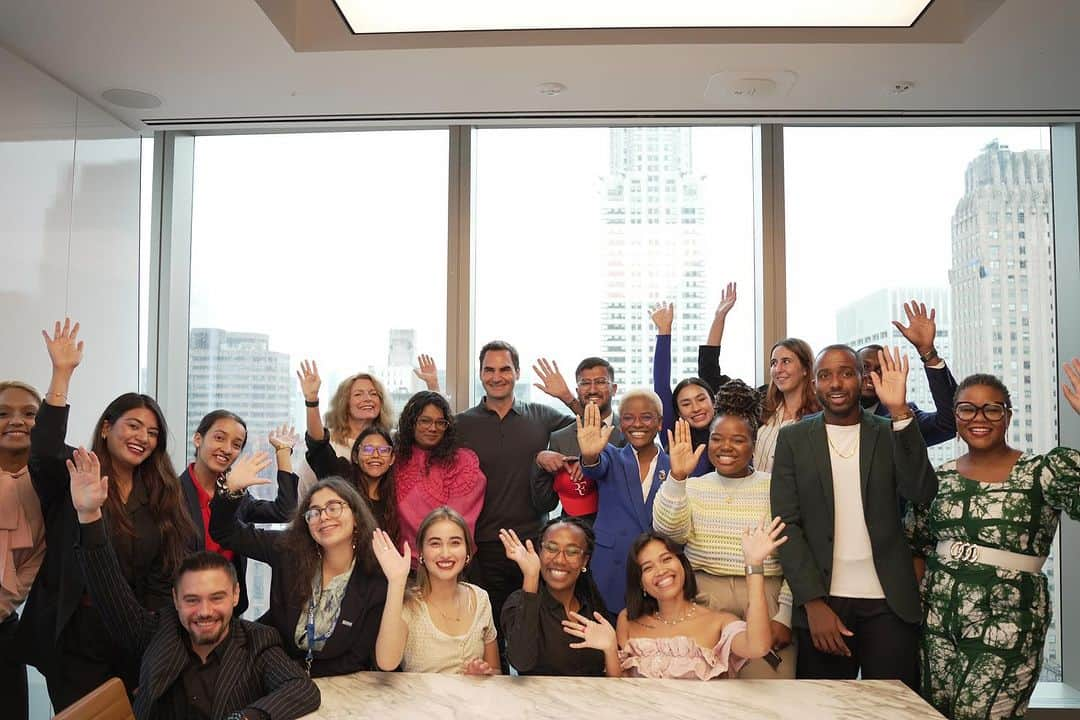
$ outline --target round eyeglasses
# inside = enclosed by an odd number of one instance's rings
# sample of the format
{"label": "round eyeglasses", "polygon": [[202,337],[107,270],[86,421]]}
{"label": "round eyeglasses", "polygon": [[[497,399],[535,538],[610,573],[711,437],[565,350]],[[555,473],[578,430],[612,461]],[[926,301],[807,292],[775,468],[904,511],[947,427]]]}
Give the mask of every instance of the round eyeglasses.
{"label": "round eyeglasses", "polygon": [[304,513],[305,520],[310,524],[318,521],[323,514],[329,519],[336,519],[340,517],[347,506],[346,502],[339,500],[328,501],[324,507],[312,506]]}
{"label": "round eyeglasses", "polygon": [[988,403],[981,405],[965,402],[961,402],[954,405],[954,413],[956,418],[963,421],[970,421],[975,419],[977,415],[981,412],[984,418],[989,422],[997,422],[1002,420],[1010,408],[1002,403]]}

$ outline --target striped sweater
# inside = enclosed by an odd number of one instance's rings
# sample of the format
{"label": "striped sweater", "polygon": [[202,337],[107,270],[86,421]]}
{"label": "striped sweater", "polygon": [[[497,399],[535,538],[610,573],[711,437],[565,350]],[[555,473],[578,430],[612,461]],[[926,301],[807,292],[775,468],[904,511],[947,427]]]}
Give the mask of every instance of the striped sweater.
{"label": "striped sweater", "polygon": [[[695,569],[717,576],[745,576],[745,562],[742,550],[742,534],[744,529],[771,516],[770,474],[760,471],[743,478],[725,478],[714,471],[706,475],[679,481],[669,477],[656,495],[653,512],[654,529],[685,545],[687,558]],[[780,608],[774,619],[790,627],[791,621],[792,594],[784,581],[779,598]],[[782,576],[782,570],[778,556],[774,554],[764,563],[766,576]]]}

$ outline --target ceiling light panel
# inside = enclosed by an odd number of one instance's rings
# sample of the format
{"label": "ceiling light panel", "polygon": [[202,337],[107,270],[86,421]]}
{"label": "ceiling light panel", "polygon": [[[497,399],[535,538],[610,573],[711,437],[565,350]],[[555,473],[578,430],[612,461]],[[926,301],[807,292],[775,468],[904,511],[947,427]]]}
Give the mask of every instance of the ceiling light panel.
{"label": "ceiling light panel", "polygon": [[548,0],[544,3],[506,0],[334,0],[352,31],[357,34],[556,29],[669,28],[842,27],[906,27],[912,25],[933,0],[585,0]]}

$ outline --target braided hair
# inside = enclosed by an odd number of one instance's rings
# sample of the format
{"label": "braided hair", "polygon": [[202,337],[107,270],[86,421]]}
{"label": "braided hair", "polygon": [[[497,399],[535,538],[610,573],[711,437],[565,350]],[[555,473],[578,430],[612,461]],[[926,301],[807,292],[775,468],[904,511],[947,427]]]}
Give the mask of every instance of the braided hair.
{"label": "braided hair", "polygon": [[724,416],[731,416],[738,417],[744,420],[749,428],[752,442],[756,441],[756,434],[761,422],[763,397],[761,393],[740,380],[734,379],[721,386],[716,393],[715,405],[716,417],[713,422],[714,426]]}

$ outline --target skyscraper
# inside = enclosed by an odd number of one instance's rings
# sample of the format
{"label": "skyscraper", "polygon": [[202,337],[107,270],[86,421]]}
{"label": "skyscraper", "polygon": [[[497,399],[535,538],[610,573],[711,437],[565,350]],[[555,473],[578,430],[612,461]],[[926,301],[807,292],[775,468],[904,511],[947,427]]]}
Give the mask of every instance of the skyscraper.
{"label": "skyscraper", "polygon": [[[915,299],[936,310],[937,335],[934,343],[941,358],[952,366],[952,354],[950,292],[948,288],[919,287],[895,287],[878,290],[842,308],[836,315],[837,341],[851,346],[857,349],[870,344],[877,344],[887,347],[900,346],[912,362],[908,380],[908,400],[915,403],[924,411],[931,412],[935,410],[935,404],[931,395],[925,373],[910,344],[894,326],[891,320],[906,320],[903,311],[903,303]],[[930,458],[935,467],[957,456],[957,446],[954,440],[929,448]],[[939,409],[951,414],[951,406]]]}
{"label": "skyscraper", "polygon": [[615,366],[620,387],[650,386],[654,330],[648,315],[649,306],[661,300],[673,301],[677,309],[672,341],[672,379],[696,375],[697,348],[707,333],[706,311],[705,265],[702,249],[705,213],[700,191],[701,177],[694,174],[690,128],[643,127],[610,129],[610,163],[602,205],[607,233],[604,303],[601,312],[602,354]]}

